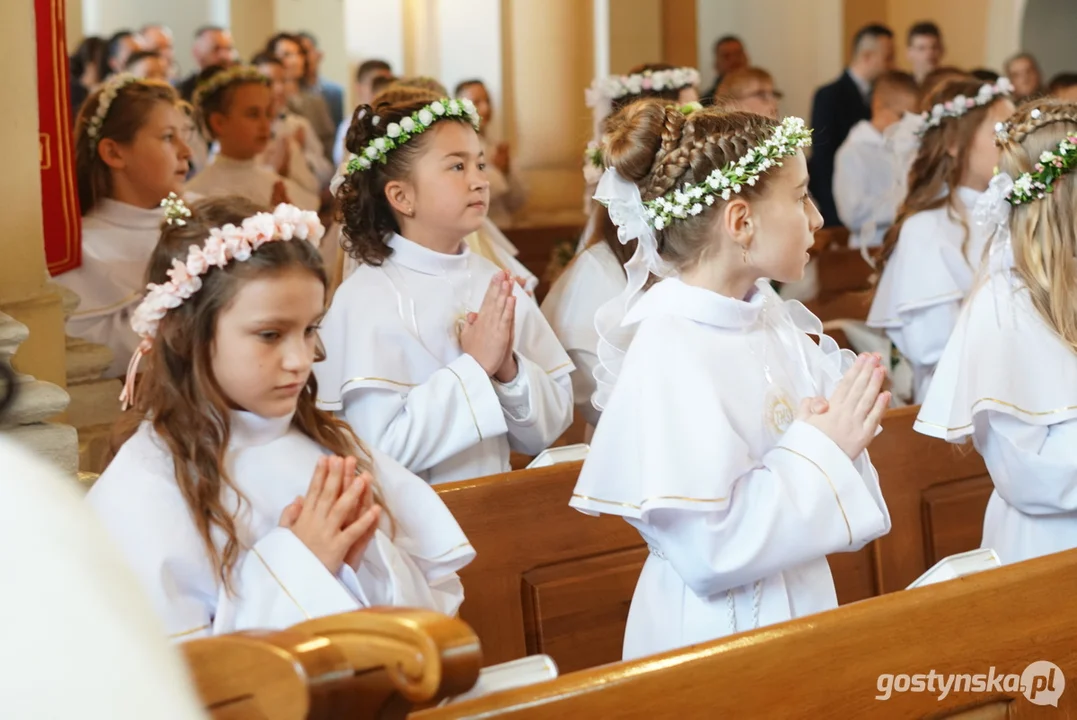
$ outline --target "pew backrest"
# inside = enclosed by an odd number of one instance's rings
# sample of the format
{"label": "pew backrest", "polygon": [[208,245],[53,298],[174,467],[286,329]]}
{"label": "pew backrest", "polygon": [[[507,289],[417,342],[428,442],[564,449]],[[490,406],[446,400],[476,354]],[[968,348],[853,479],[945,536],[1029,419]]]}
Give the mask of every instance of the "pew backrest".
{"label": "pew backrest", "polygon": [[1077,592],[1077,551],[1070,551],[910,591],[894,593],[786,623],[649,658],[576,672],[536,685],[495,694],[415,715],[416,720],[452,720],[458,718],[618,718],[643,720],[658,717],[888,717],[983,718],[1074,717],[1077,713],[1077,608],[1072,599]]}

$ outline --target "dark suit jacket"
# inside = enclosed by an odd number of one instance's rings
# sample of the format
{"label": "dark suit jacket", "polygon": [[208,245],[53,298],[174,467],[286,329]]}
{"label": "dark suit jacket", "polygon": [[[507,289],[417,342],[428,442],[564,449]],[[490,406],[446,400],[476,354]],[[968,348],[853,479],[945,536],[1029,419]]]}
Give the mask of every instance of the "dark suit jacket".
{"label": "dark suit jacket", "polygon": [[864,100],[855,82],[846,70],[836,81],[817,90],[813,100],[811,123],[813,130],[813,141],[812,154],[808,164],[810,176],[810,189],[816,200],[826,226],[841,226],[834,201],[832,186],[835,154],[853,126],[861,120],[870,119],[870,107]]}

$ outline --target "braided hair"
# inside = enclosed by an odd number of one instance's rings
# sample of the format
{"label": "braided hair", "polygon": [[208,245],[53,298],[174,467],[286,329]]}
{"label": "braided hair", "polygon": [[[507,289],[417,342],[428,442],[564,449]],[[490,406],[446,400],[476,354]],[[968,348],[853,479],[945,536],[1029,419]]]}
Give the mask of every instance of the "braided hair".
{"label": "braided hair", "polygon": [[[697,110],[686,116],[679,108],[667,106],[663,100],[645,99],[628,106],[609,120],[602,150],[608,164],[626,179],[638,185],[643,201],[652,200],[688,183],[700,183],[714,170],[736,161],[753,147],[763,143],[776,127],[776,122],[758,115],[741,112],[726,112],[713,108]],[[656,232],[659,252],[666,261],[678,268],[686,268],[697,262],[710,241],[710,226],[715,214],[725,203],[719,199],[713,205],[698,215],[680,220]],[[765,174],[755,186],[745,186],[737,196],[750,201],[761,196],[767,184]]]}
{"label": "braided hair", "polygon": [[[1032,303],[1043,320],[1073,351],[1077,353],[1077,289],[1074,285],[1077,274],[1077,180],[1072,173],[1065,173],[1055,181],[1050,192],[1040,199],[1013,207],[1010,222],[1016,274],[1029,291]],[[997,140],[1001,150],[999,169],[1015,178],[1026,172],[1031,172],[1044,151],[1055,151],[1061,139],[1077,135],[1077,104],[1047,99],[1024,103],[1007,123],[1005,136]]]}

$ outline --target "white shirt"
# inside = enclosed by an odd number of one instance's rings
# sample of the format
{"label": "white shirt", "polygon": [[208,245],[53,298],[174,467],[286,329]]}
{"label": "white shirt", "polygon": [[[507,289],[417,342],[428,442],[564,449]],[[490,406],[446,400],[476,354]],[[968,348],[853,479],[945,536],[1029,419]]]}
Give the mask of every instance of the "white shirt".
{"label": "white shirt", "polygon": [[532,299],[516,285],[515,349],[520,373],[506,386],[491,379],[474,358],[462,352],[455,329],[468,312],[477,312],[497,266],[464,247],[458,255],[440,254],[395,234],[388,242],[394,253],[379,266],[360,265],[337,290],[321,330],[327,359],[315,366],[322,408],[341,412],[359,435],[432,484],[508,472],[510,448],[533,456],[547,447],[572,423],[572,391],[569,375],[574,367]]}
{"label": "white shirt", "polygon": [[317,211],[320,207],[320,198],[294,181],[279,176],[272,170],[261,165],[258,159],[238,160],[217,154],[209,165],[186,184],[186,190],[208,198],[232,195],[242,196],[253,202],[266,207],[271,207],[274,188],[277,182],[283,181],[290,203],[306,210]]}
{"label": "white shirt", "polygon": [[577,413],[585,417],[590,427],[596,425],[601,414],[592,403],[592,396],[596,388],[594,370],[598,363],[597,349],[599,337],[595,325],[595,313],[605,303],[621,294],[628,282],[622,265],[605,242],[600,240],[575,257],[553,285],[542,303],[542,311],[576,368],[571,375]]}
{"label": "white shirt", "polygon": [[1013,270],[1012,253],[1004,246],[992,251],[990,278],[973,292],[942,355],[914,429],[922,433],[954,442],[971,440],[984,459],[995,487],[986,511],[982,546],[995,549],[1004,563],[1012,563],[1077,547],[1077,394],[1077,356],[1043,320],[1033,306],[1027,289]]}
{"label": "white shirt", "polygon": [[652,549],[636,588],[626,627],[624,659],[640,657],[837,607],[837,600],[826,554],[854,550],[890,530],[889,515],[867,452],[852,462],[823,432],[794,418],[802,397],[829,396],[849,358],[826,336],[818,346],[803,334],[821,331],[821,324],[798,303],[780,301],[765,281],[758,282],[749,301],[735,300],[670,278],[655,285],[629,310],[623,325],[639,325],[594,436],[570,505],[584,512],[620,515],[637,529]]}
{"label": "white shirt", "polygon": [[867,322],[868,326],[884,330],[912,367],[914,375],[915,403],[920,403],[925,396],[936,364],[956,323],[962,301],[972,288],[976,270],[981,264],[989,234],[971,219],[971,211],[981,193],[966,187],[958,187],[957,203],[968,224],[968,235],[949,206],[918,213],[908,218],[902,226],[897,244],[879,280]]}
{"label": "white shirt", "polygon": [[163,628],[127,564],[83,501],[74,481],[0,433],[0,458],[5,471],[0,475],[0,501],[12,511],[0,526],[0,569],[6,588],[0,600],[0,630],[6,657],[0,700],[4,717],[43,720],[143,720],[194,720],[205,718],[178,653],[165,642]]}
{"label": "white shirt", "polygon": [[73,337],[109,347],[113,354],[113,361],[106,373],[106,377],[123,377],[130,359],[140,341],[130,326],[130,316],[141,299],[146,285],[146,271],[151,256],[160,236],[160,226],[164,216],[162,208],[144,209],[109,199],[103,199],[82,219],[82,263],[80,267],[56,276],[55,281],[79,295],[81,302],[67,323],[66,331]]}
{"label": "white shirt", "polygon": [[855,248],[881,246],[886,231],[893,223],[901,198],[895,198],[893,179],[896,173],[896,159],[887,144],[884,134],[878,131],[870,121],[864,120],[855,125],[836,153],[833,188],[835,202],[840,219],[851,232],[850,246]]}
{"label": "white shirt", "polygon": [[295,498],[306,495],[317,459],[326,451],[292,425],[292,417],[264,418],[238,410],[230,415],[231,440],[225,456],[225,468],[247,501],[238,513],[234,493],[224,492],[225,508],[232,508],[242,552],[232,574],[235,593],[229,596],[218,579],[176,481],[172,455],[147,422],[128,440],[91,490],[87,498],[126,555],[173,638],[183,639],[247,629],[283,629],[306,619],[379,605],[422,607],[453,615],[464,598],[457,572],[474,557],[474,551],[444,504],[428,486],[378,451],[368,447],[385,512],[356,572],[347,563],[335,577],[291,531],[278,526],[281,513]]}

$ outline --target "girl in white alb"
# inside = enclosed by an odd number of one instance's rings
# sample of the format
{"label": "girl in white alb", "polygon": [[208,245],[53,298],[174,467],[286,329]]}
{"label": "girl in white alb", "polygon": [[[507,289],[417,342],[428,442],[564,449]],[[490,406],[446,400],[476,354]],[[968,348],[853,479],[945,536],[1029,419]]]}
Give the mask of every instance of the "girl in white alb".
{"label": "girl in white alb", "polygon": [[[886,374],[873,354],[853,358],[821,333],[821,323],[798,303],[780,301],[767,279],[787,282],[801,277],[821,217],[808,195],[805,147],[811,138],[801,119],[787,118],[780,124],[753,114],[700,110],[686,116],[655,101],[640,101],[614,117],[603,149],[610,168],[595,197],[606,204],[624,239],[639,238],[625,293],[600,310],[596,321],[601,337],[595,402],[603,411],[570,504],[585,513],[620,515],[641,533],[651,550],[636,587],[625,633],[624,659],[641,657],[833,608],[838,604],[826,554],[855,550],[889,530],[889,516],[866,447],[876,432],[889,397],[880,390]],[[663,278],[636,299],[650,272]],[[635,331],[626,354],[624,340]],[[818,345],[804,334],[819,334]]]}
{"label": "girl in white alb", "polygon": [[71,336],[109,347],[114,357],[106,376],[121,376],[139,341],[130,327],[130,315],[140,298],[148,262],[158,238],[163,214],[160,203],[168,194],[182,189],[191,151],[184,140],[186,121],[174,89],[161,82],[136,80],[132,75],[114,75],[84,103],[75,126],[76,169],[82,217],[82,258],[80,267],[58,275],[55,281],[79,295],[80,303],[68,322],[67,331]]}
{"label": "girl in white alb", "polygon": [[548,447],[569,425],[572,411],[571,363],[533,301],[510,275],[471,251],[463,240],[483,223],[488,191],[471,102],[439,98],[431,93],[418,93],[412,100],[358,111],[348,139],[354,158],[338,191],[342,209],[344,249],[361,263],[336,292],[322,331],[328,357],[316,367],[322,408],[338,411],[369,442],[433,484],[508,471],[510,449],[533,455]]}
{"label": "girl in white alb", "polygon": [[317,211],[320,207],[320,196],[293,179],[280,176],[274,169],[263,164],[262,157],[272,138],[272,124],[276,117],[276,105],[268,77],[255,68],[241,65],[218,72],[199,85],[194,98],[195,107],[206,135],[218,144],[218,151],[210,163],[187,184],[186,189],[202,197],[241,196],[256,204],[267,205],[289,202],[305,210]]}
{"label": "girl in white alb", "polygon": [[955,324],[962,303],[983,260],[987,240],[986,231],[970,222],[971,210],[989,182],[999,154],[993,143],[993,126],[1014,111],[1008,96],[1011,87],[1004,79],[995,85],[980,85],[977,81],[958,78],[943,83],[933,94],[934,109],[924,114],[921,145],[911,170],[908,195],[884,243],[882,271],[867,321],[868,326],[884,330],[913,368],[913,403],[923,401],[935,366]]}
{"label": "girl in white alb", "polygon": [[1045,100],[1028,103],[999,128],[1000,168],[978,209],[978,219],[996,231],[989,256],[988,273],[971,294],[943,354],[915,426],[919,432],[954,442],[971,441],[987,465],[994,487],[984,519],[983,547],[993,548],[1005,564],[1077,547],[1077,298],[1072,280],[1077,276],[1077,230],[1072,219],[1077,193],[1072,171],[1077,165],[1077,105]]}
{"label": "girl in white alb", "polygon": [[131,434],[87,497],[129,561],[174,638],[183,639],[247,629],[282,629],[309,618],[372,606],[422,607],[453,615],[464,596],[457,572],[475,556],[466,538],[435,492],[392,459],[360,442],[342,422],[315,408],[316,385],[310,370],[318,353],[317,324],[324,311],[327,278],[313,245],[323,232],[316,214],[281,204],[271,215],[239,197],[204,200],[189,208],[170,200],[169,221],[151,263],[149,293],[134,315],[133,326],[144,341],[134,359],[122,400],[132,401],[136,365],[144,354],[149,363],[141,378]]}

